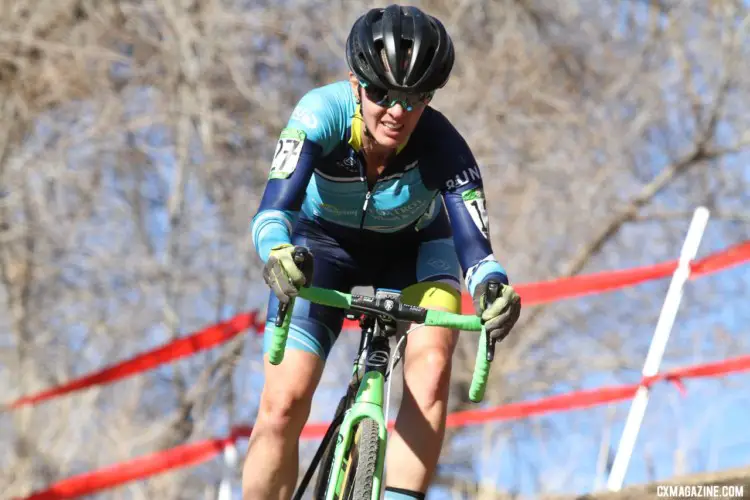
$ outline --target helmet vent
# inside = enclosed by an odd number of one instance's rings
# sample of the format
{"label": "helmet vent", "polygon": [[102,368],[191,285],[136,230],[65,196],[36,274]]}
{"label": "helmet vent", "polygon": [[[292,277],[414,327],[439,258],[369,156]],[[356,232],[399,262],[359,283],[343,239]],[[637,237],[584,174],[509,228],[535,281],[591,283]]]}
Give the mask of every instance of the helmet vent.
{"label": "helmet vent", "polygon": [[454,50],[452,42],[441,22],[416,8],[393,4],[385,8],[371,9],[357,19],[353,26],[347,39],[346,54],[349,67],[361,80],[384,88],[417,93],[431,92],[445,85],[454,63]]}

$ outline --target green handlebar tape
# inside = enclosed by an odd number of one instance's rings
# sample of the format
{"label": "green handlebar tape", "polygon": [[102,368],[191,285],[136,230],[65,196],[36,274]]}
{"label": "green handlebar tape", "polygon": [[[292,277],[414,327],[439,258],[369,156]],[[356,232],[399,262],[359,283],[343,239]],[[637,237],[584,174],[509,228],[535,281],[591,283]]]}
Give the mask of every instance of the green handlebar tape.
{"label": "green handlebar tape", "polygon": [[302,287],[299,291],[299,296],[312,302],[317,304],[344,309],[349,309],[351,306],[352,299],[351,295],[339,291],[313,287]]}
{"label": "green handlebar tape", "polygon": [[[351,304],[351,295],[333,290],[311,287],[304,287],[299,290],[299,296],[312,302],[323,305],[346,309],[350,308]],[[287,314],[281,327],[274,326],[274,331],[269,352],[269,360],[271,364],[276,365],[280,364],[284,357],[284,353],[288,336],[289,328],[293,311],[295,298],[291,298]]]}
{"label": "green handlebar tape", "polygon": [[[486,358],[486,332],[478,316],[456,314],[443,311],[429,310],[426,315],[424,325],[429,326],[435,326],[451,328],[467,331],[481,331],[475,367],[469,395],[471,401],[480,402],[483,398],[489,374],[490,364]],[[332,290],[314,287],[302,287],[299,291],[299,297],[314,303],[347,310],[351,308],[352,298],[350,294]],[[294,305],[294,298],[292,298],[282,327],[275,327],[271,346],[269,352],[269,359],[272,364],[277,365],[283,360],[286,343]]]}
{"label": "green handlebar tape", "polygon": [[476,357],[475,366],[469,393],[469,397],[472,402],[479,403],[483,399],[488,379],[490,367],[490,363],[487,359],[486,352],[487,354],[486,331],[483,327],[479,340],[479,344]]}
{"label": "green handlebar tape", "polygon": [[470,388],[469,395],[471,401],[477,403],[482,401],[488,380],[490,364],[487,360],[487,355],[486,332],[479,317],[474,315],[461,315],[447,312],[430,310],[426,316],[424,324],[430,326],[436,326],[460,329],[467,331],[481,331],[472,381]]}
{"label": "green handlebar tape", "polygon": [[480,331],[482,328],[481,320],[478,316],[472,315],[461,315],[443,311],[429,310],[427,313],[424,324],[427,326],[436,326],[450,328],[454,328],[467,331]]}
{"label": "green handlebar tape", "polygon": [[271,364],[276,365],[280,364],[284,357],[285,348],[288,336],[289,328],[293,311],[295,298],[292,297],[282,326],[280,327],[274,325],[274,331],[269,352],[269,360]]}

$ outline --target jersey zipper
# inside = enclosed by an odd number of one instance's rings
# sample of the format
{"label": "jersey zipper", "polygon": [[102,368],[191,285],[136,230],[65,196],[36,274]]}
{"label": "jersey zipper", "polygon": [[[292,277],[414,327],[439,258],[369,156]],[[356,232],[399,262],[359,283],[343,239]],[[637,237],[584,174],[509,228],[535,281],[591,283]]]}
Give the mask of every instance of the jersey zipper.
{"label": "jersey zipper", "polygon": [[368,189],[364,200],[362,217],[361,218],[360,229],[363,229],[364,224],[367,210],[372,191]]}
{"label": "jersey zipper", "polygon": [[[360,153],[358,153],[359,158],[360,174],[363,180],[367,190],[363,204],[363,210],[360,223],[360,229],[363,229],[367,210],[372,193],[372,189],[370,188],[368,179],[367,174],[367,169],[366,162],[364,156]],[[373,186],[373,190],[378,180],[377,179]]]}
{"label": "jersey zipper", "polygon": [[383,170],[377,177],[371,189],[369,186],[369,182],[367,176],[367,165],[363,155],[359,154],[360,162],[360,174],[363,178],[368,190],[365,197],[363,205],[363,211],[361,220],[360,225],[360,229],[363,229],[367,210],[372,193],[377,187],[377,183],[383,175],[388,169],[387,165]]}

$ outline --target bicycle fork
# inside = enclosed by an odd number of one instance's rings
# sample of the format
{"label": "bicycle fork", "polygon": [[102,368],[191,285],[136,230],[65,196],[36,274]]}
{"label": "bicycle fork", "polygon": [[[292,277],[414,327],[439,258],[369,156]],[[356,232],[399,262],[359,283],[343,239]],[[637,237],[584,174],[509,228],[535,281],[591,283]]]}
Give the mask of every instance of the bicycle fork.
{"label": "bicycle fork", "polygon": [[373,327],[368,325],[365,337],[368,341],[365,347],[364,373],[352,406],[346,411],[337,437],[332,466],[325,500],[335,500],[340,498],[343,493],[342,489],[347,471],[344,460],[350,457],[358,424],[364,419],[369,418],[378,424],[378,453],[373,481],[372,500],[379,500],[382,485],[387,437],[387,427],[384,414],[385,376],[390,360],[390,350],[387,337],[373,334]]}

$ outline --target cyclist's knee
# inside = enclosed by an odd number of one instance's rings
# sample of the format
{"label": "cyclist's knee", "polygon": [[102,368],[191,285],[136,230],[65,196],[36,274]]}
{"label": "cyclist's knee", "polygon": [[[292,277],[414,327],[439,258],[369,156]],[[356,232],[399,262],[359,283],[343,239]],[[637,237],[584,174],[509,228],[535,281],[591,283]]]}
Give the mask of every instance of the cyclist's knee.
{"label": "cyclist's knee", "polygon": [[430,409],[436,404],[444,401],[448,393],[451,369],[451,351],[442,346],[435,346],[423,348],[410,354],[415,355],[409,362],[405,378],[410,391],[419,407],[423,409]]}
{"label": "cyclist's knee", "polygon": [[309,391],[293,386],[291,380],[288,387],[266,387],[262,394],[256,422],[256,430],[281,435],[295,436],[300,433],[310,413],[312,397]]}
{"label": "cyclist's knee", "polygon": [[255,431],[269,432],[279,436],[297,437],[309,416],[313,396],[324,367],[324,361],[312,353],[295,350],[287,350],[283,362],[275,367],[266,361],[265,378],[265,384],[261,395]]}

